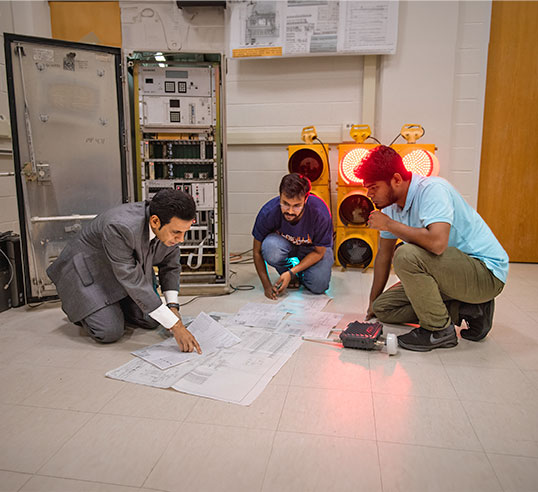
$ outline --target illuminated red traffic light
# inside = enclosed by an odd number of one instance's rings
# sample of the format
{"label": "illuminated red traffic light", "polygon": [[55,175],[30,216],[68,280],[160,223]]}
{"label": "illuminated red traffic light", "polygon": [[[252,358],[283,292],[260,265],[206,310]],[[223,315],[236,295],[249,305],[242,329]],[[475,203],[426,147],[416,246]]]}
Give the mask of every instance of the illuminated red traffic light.
{"label": "illuminated red traffic light", "polygon": [[370,149],[360,148],[354,148],[345,154],[345,155],[340,161],[340,175],[346,184],[351,185],[361,185],[363,184],[362,180],[358,179],[355,175],[354,171],[362,161],[369,153]]}
{"label": "illuminated red traffic light", "polygon": [[403,156],[403,162],[406,169],[416,174],[423,176],[436,176],[439,172],[439,163],[437,157],[430,151],[422,149],[416,149],[411,152]]}

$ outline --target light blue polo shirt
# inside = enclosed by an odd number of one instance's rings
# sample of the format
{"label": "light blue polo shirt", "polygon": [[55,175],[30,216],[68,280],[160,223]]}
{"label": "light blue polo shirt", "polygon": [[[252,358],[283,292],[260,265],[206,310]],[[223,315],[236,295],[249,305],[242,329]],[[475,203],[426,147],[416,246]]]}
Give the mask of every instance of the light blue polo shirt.
{"label": "light blue polo shirt", "polygon": [[[403,210],[396,203],[384,208],[383,212],[391,218],[406,225],[417,228],[425,228],[433,223],[442,222],[451,224],[448,246],[455,247],[470,256],[483,261],[489,270],[502,282],[506,282],[509,257],[483,219],[445,179],[438,177],[423,177],[413,173],[406,200]],[[394,235],[386,231],[381,231],[381,238],[398,239]]]}

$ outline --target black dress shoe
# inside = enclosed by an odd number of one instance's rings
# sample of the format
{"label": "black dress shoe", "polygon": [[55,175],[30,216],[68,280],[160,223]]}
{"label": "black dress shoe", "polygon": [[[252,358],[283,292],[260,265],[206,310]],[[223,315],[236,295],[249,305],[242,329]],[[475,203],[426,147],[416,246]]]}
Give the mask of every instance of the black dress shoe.
{"label": "black dress shoe", "polygon": [[456,346],[458,343],[456,332],[453,324],[451,324],[446,328],[441,330],[433,331],[427,330],[421,327],[416,328],[406,334],[398,336],[398,344],[403,348],[414,351],[425,352],[438,348],[448,348]]}
{"label": "black dress shoe", "polygon": [[494,299],[487,302],[479,304],[471,304],[461,303],[460,312],[460,317],[467,322],[468,328],[460,331],[461,337],[472,341],[479,341],[486,337],[492,327],[492,324],[494,312]]}

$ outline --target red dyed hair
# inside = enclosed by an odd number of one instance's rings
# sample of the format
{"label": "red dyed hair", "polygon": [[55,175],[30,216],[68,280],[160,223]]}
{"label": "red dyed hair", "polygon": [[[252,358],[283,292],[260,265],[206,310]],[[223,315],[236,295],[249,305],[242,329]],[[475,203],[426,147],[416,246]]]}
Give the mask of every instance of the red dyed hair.
{"label": "red dyed hair", "polygon": [[355,175],[365,183],[372,183],[376,181],[384,181],[389,184],[394,174],[399,173],[406,182],[411,179],[412,173],[405,168],[402,158],[395,150],[390,147],[381,145],[375,148],[363,159],[361,163],[354,171]]}

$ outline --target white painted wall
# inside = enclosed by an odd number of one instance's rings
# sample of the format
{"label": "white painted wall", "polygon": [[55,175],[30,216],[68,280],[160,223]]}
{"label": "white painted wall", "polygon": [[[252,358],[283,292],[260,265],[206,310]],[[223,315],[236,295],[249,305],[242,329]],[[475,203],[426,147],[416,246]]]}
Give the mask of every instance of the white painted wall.
{"label": "white painted wall", "polygon": [[[0,173],[14,172],[12,156],[6,153],[12,150],[9,120],[9,107],[7,89],[3,36],[4,32],[47,37],[51,36],[49,7],[47,1],[0,1],[0,30],[2,44],[0,52]],[[15,180],[13,176],[0,176],[0,232],[11,230],[19,232],[18,212],[16,198]]]}
{"label": "white painted wall", "polygon": [[[441,175],[445,176],[450,164],[450,144],[456,45],[458,33],[459,2],[400,2],[400,9],[398,49],[395,55],[382,57],[380,71],[380,83],[378,89],[378,108],[376,122],[376,133],[383,143],[390,143],[405,123],[421,124],[425,128],[426,134],[421,141],[437,144],[438,150],[437,154],[441,164]],[[401,138],[396,142],[405,143]]]}
{"label": "white painted wall", "polygon": [[490,34],[491,2],[465,2],[460,5],[456,51],[454,79],[454,94],[452,112],[452,130],[450,159],[451,163],[450,170],[446,177],[459,191],[473,207],[477,206],[483,125],[487,67],[488,46]]}
{"label": "white painted wall", "polygon": [[[376,116],[374,134],[385,143],[389,143],[405,123],[420,123],[427,129],[423,142],[434,142],[438,147],[442,175],[451,181],[472,205],[476,205],[477,197],[491,3],[487,1],[465,2],[441,1],[400,1],[398,50],[395,55],[382,57],[379,64]],[[362,92],[363,58],[358,56],[333,56],[325,57],[252,60],[229,60],[227,78],[228,169],[230,245],[232,251],[247,250],[251,245],[250,231],[257,212],[263,203],[275,195],[282,175],[287,172],[287,145],[300,142],[301,127],[313,124],[317,127],[319,138],[331,144],[332,182],[336,183],[337,150],[342,122],[360,123]],[[194,8],[179,10],[172,1],[135,2],[121,1],[123,46],[125,50],[225,52],[225,15],[220,8]],[[26,25],[42,31],[46,20],[37,18],[35,9],[29,9]],[[0,2],[0,23],[4,21],[5,2]],[[0,207],[0,231],[6,216]],[[47,2],[21,2],[39,4]],[[35,35],[48,35],[35,31]]]}

